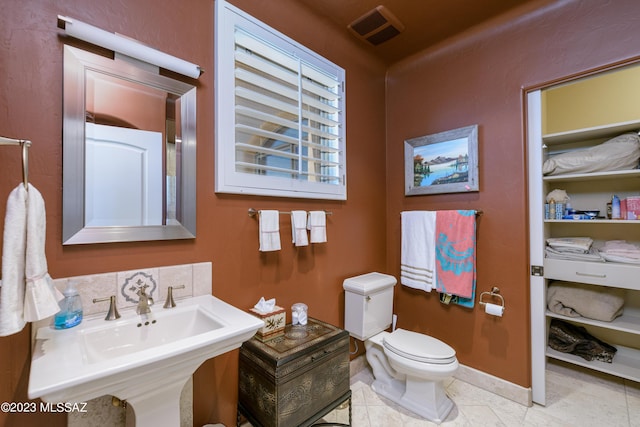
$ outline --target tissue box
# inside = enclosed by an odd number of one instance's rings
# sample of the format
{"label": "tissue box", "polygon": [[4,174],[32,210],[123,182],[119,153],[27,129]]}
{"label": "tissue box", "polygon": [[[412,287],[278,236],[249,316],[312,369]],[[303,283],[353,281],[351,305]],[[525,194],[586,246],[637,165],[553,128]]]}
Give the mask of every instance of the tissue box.
{"label": "tissue box", "polygon": [[258,340],[263,341],[279,336],[284,335],[286,320],[286,313],[285,309],[276,305],[273,311],[267,313],[263,313],[253,308],[249,309],[249,313],[259,318],[265,322],[265,326],[257,331],[255,336]]}

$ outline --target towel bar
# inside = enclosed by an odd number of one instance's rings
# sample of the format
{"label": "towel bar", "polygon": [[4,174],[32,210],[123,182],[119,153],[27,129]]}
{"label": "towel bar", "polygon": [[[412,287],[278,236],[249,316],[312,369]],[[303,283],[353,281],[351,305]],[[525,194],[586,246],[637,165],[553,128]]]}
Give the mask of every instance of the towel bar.
{"label": "towel bar", "polygon": [[9,138],[0,136],[0,145],[20,145],[22,148],[22,161],[23,183],[26,189],[28,187],[28,148],[32,145],[31,141],[27,140]]}
{"label": "towel bar", "polygon": [[[248,216],[251,217],[255,217],[259,212],[260,211],[253,208],[249,208],[248,211]],[[289,214],[292,212],[288,211],[279,211],[280,214]],[[327,210],[324,211],[326,215],[332,215],[332,212],[330,211],[326,211]]]}
{"label": "towel bar", "polygon": [[483,215],[483,210],[481,209],[477,209],[475,210],[474,210],[476,217],[479,216]]}

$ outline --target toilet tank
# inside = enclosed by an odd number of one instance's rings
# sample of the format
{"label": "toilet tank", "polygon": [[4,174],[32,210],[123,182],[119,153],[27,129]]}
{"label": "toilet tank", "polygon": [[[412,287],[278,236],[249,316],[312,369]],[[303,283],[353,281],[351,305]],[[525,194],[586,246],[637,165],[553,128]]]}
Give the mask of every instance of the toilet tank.
{"label": "toilet tank", "polygon": [[345,279],[343,285],[345,292],[345,329],[354,337],[363,341],[390,327],[393,313],[393,288],[397,282],[394,276],[374,272]]}

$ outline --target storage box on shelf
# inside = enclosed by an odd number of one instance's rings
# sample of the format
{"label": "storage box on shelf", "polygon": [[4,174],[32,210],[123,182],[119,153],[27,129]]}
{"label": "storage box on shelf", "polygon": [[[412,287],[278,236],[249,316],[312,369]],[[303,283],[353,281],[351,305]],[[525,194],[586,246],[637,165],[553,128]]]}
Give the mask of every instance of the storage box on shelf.
{"label": "storage box on shelf", "polygon": [[631,196],[626,198],[621,201],[621,209],[623,218],[629,220],[638,220],[640,217],[640,196]]}

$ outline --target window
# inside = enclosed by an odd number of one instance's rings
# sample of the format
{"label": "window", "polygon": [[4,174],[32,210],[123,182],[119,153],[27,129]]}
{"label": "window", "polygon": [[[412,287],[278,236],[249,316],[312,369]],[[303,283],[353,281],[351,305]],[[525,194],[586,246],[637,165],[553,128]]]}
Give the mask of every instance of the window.
{"label": "window", "polygon": [[216,19],[216,174],[216,192],[308,198],[346,200],[346,170],[344,96],[344,70],[222,0],[217,0]]}

